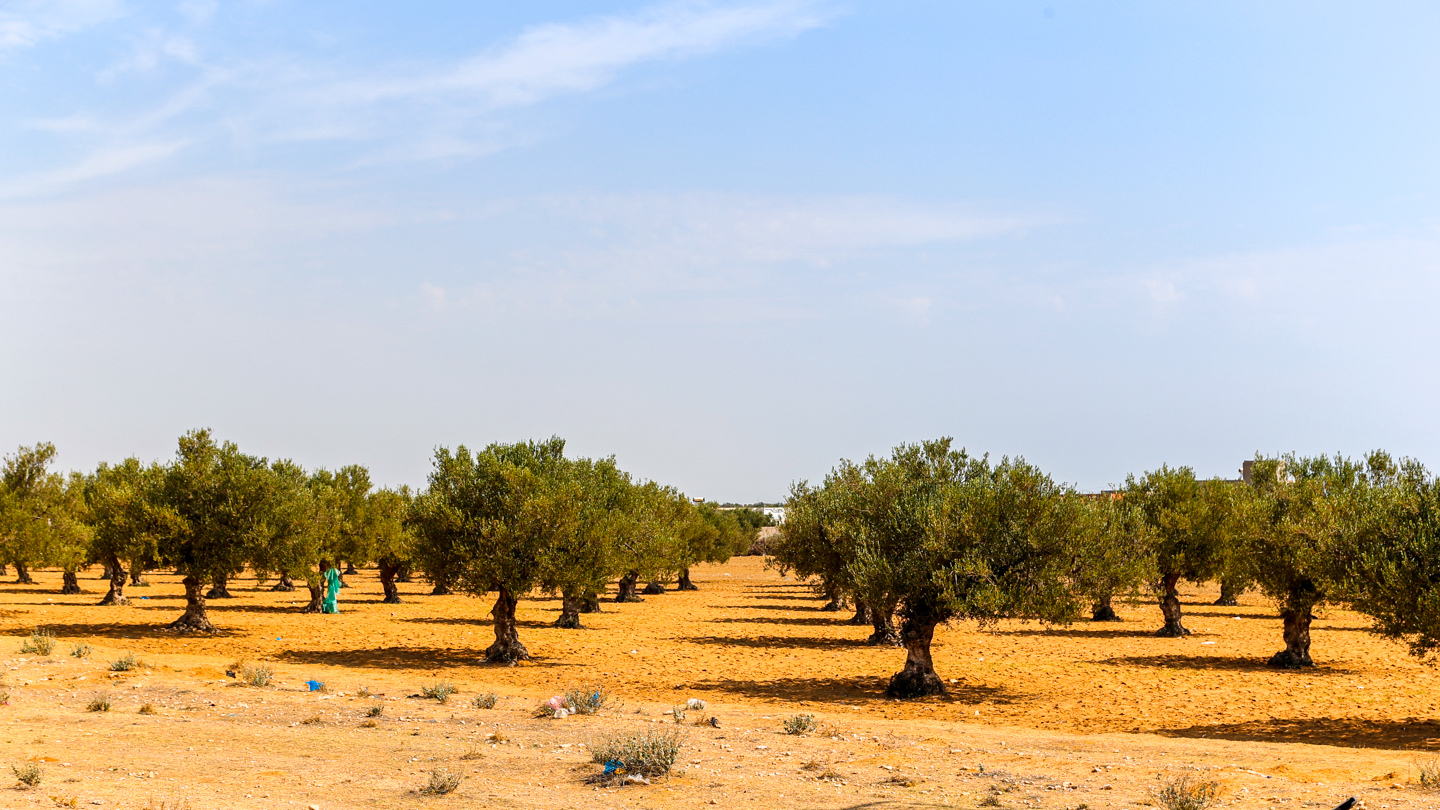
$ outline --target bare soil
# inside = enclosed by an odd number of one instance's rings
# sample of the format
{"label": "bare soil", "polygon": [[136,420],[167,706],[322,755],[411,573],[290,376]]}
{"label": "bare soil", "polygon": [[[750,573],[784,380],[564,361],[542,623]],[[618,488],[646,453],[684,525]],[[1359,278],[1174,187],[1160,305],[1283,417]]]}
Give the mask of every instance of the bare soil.
{"label": "bare soil", "polygon": [[[176,578],[151,574],[149,587],[129,587],[130,607],[99,607],[105,583],[81,574],[82,595],[60,595],[60,572],[35,572],[36,586],[0,584],[0,694],[0,768],[38,763],[44,775],[35,789],[0,788],[0,807],[214,808],[483,807],[545,808],[636,807],[844,808],[927,807],[1098,808],[1155,805],[1159,785],[1182,774],[1218,781],[1227,806],[1331,807],[1353,794],[1373,808],[1440,807],[1440,795],[1419,786],[1419,773],[1440,751],[1437,670],[1367,632],[1364,619],[1341,610],[1325,613],[1312,626],[1314,670],[1278,672],[1263,664],[1282,645],[1277,611],[1256,593],[1244,595],[1240,607],[1213,607],[1213,588],[1181,588],[1189,638],[1157,638],[1161,616],[1155,604],[1115,604],[1123,620],[1056,627],[1006,621],[984,629],[963,623],[938,631],[934,658],[951,696],[912,702],[886,701],[884,683],[904,663],[901,649],[864,646],[870,628],[850,626],[804,586],[766,570],[758,557],[692,570],[699,591],[647,596],[643,603],[606,603],[577,630],[552,629],[560,600],[533,597],[520,602],[520,636],[536,659],[510,668],[480,663],[493,638],[488,613],[493,599],[430,595],[427,583],[400,585],[403,604],[386,605],[373,569],[348,577],[339,615],[299,614],[306,600],[239,577],[228,584],[235,598],[210,603],[216,636],[179,635],[161,628],[183,611],[183,590]],[[665,711],[691,697],[704,699],[719,728],[686,717],[679,774],[650,786],[594,786],[589,747],[603,734],[674,722]],[[601,685],[622,703],[596,717],[535,718],[537,703],[570,687]],[[435,797],[418,792],[435,768],[465,775],[455,794]],[[19,654],[22,640],[38,625],[60,638],[49,657]],[[243,662],[273,668],[274,683],[258,689],[226,675]],[[813,713],[821,729],[799,737],[782,733],[786,716]],[[445,704],[414,696],[439,681],[459,689]],[[130,672],[111,672],[108,664],[130,652],[143,664]],[[470,699],[490,691],[500,696],[496,709],[476,709]],[[86,710],[101,696],[111,699],[108,713]],[[70,656],[75,644],[93,647],[88,659]]]}

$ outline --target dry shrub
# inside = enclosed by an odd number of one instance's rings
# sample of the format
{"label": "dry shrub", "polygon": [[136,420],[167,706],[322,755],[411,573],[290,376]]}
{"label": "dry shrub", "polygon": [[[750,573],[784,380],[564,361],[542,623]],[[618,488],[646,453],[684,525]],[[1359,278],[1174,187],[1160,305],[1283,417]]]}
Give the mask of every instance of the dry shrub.
{"label": "dry shrub", "polygon": [[450,696],[457,691],[453,684],[446,682],[438,682],[438,683],[422,686],[421,695],[427,699],[433,699],[442,704],[447,703]]}
{"label": "dry shrub", "polygon": [[427,785],[421,789],[421,793],[427,795],[445,795],[455,791],[463,778],[462,774],[442,768],[431,771]]}
{"label": "dry shrub", "polygon": [[652,778],[669,775],[678,759],[682,738],[679,730],[673,727],[665,728],[650,726],[639,732],[621,732],[604,737],[591,746],[592,761],[604,765],[616,762],[626,773]]}
{"label": "dry shrub", "polygon": [[21,785],[28,787],[34,787],[39,785],[43,776],[43,772],[39,765],[32,763],[24,763],[20,765],[12,765],[12,771]]}
{"label": "dry shrub", "polygon": [[146,703],[139,707],[138,713],[144,715],[152,715],[156,714],[156,711],[152,704]]}
{"label": "dry shrub", "polygon": [[22,642],[19,653],[49,656],[53,652],[56,642],[56,638],[47,628],[36,628],[26,640]]}
{"label": "dry shrub", "polygon": [[104,695],[94,698],[87,706],[87,711],[92,712],[109,712],[112,707],[109,697]]}
{"label": "dry shrub", "polygon": [[270,666],[258,665],[245,665],[240,671],[240,677],[243,682],[253,687],[266,687],[273,681],[274,673]]}
{"label": "dry shrub", "polygon": [[132,653],[128,653],[124,656],[109,663],[109,667],[110,671],[117,672],[127,672],[135,669],[139,666],[137,661]]}
{"label": "dry shrub", "polygon": [[1156,795],[1157,801],[1168,810],[1204,810],[1219,802],[1219,783],[1214,780],[1201,779],[1187,773],[1166,781]]}
{"label": "dry shrub", "polygon": [[1418,779],[1420,786],[1425,789],[1434,790],[1440,789],[1440,761],[1433,759],[1417,763]]}
{"label": "dry shrub", "polygon": [[485,693],[474,697],[471,701],[472,708],[487,710],[494,708],[497,702],[497,696],[493,693]]}
{"label": "dry shrub", "polygon": [[301,724],[308,725],[317,725],[322,723],[323,721],[320,715],[316,714],[301,721]]}
{"label": "dry shrub", "polygon": [[366,711],[366,716],[370,718],[378,717],[383,714],[385,708],[383,704],[375,704]]}
{"label": "dry shrub", "polygon": [[799,735],[815,732],[820,727],[813,714],[803,713],[790,716],[783,721],[783,729],[786,734]]}

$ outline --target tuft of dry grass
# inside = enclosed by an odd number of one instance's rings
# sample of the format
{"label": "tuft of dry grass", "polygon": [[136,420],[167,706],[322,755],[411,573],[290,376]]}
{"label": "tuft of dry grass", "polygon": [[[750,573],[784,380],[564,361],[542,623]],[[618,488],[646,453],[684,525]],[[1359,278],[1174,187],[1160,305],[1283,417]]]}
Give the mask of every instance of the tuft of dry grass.
{"label": "tuft of dry grass", "polygon": [[92,712],[109,712],[112,707],[109,697],[103,695],[95,698],[87,705],[87,711]]}
{"label": "tuft of dry grass", "polygon": [[455,791],[463,778],[462,774],[442,768],[431,771],[427,784],[419,791],[425,795],[446,795]]}
{"label": "tuft of dry grass", "polygon": [[1187,773],[1166,781],[1156,794],[1156,801],[1168,810],[1205,810],[1219,802],[1219,784],[1216,780],[1201,779]]}
{"label": "tuft of dry grass", "polygon": [[317,725],[322,723],[323,721],[320,715],[316,714],[301,721],[301,724],[306,725]]}
{"label": "tuft of dry grass", "polygon": [[820,725],[812,714],[803,713],[790,716],[783,721],[783,729],[786,734],[795,735],[802,735],[816,731]]}
{"label": "tuft of dry grass", "polygon": [[1434,790],[1440,789],[1440,760],[1431,759],[1426,761],[1416,763],[1419,784],[1423,789]]}
{"label": "tuft of dry grass", "polygon": [[153,715],[157,713],[153,705],[149,703],[145,703],[139,707],[138,713],[144,715]]}
{"label": "tuft of dry grass", "polygon": [[56,642],[56,637],[47,629],[42,627],[34,629],[30,636],[22,642],[19,653],[46,656],[52,655]]}
{"label": "tuft of dry grass", "polygon": [[680,730],[673,727],[652,727],[636,732],[619,732],[599,739],[591,747],[592,761],[604,765],[615,763],[628,775],[638,775],[650,778],[667,776],[671,773],[678,758],[682,742]]}
{"label": "tuft of dry grass", "polygon": [[450,696],[456,693],[456,689],[454,685],[449,682],[438,682],[434,684],[422,686],[421,695],[427,699],[433,699],[442,704],[447,703]]}
{"label": "tuft of dry grass", "polygon": [[361,728],[374,728],[378,726],[378,723],[373,719],[368,719],[363,722],[359,724]]}
{"label": "tuft of dry grass", "polygon": [[486,693],[476,696],[470,701],[473,708],[485,710],[493,709],[497,702],[497,696],[493,693]]}
{"label": "tuft of dry grass", "polygon": [[385,708],[383,704],[374,704],[366,712],[366,716],[370,718],[378,717],[382,715]]}
{"label": "tuft of dry grass", "polygon": [[43,771],[38,764],[32,763],[21,763],[23,764],[11,766],[12,771],[20,784],[25,787],[35,787],[39,785],[43,777]]}

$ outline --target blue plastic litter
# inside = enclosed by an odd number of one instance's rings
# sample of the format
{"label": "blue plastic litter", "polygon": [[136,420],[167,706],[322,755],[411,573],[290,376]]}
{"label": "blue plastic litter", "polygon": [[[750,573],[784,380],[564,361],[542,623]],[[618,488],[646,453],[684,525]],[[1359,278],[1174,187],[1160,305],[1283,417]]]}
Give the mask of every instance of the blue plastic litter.
{"label": "blue plastic litter", "polygon": [[605,763],[605,768],[604,775],[612,775],[618,771],[623,765],[620,761],[612,760]]}
{"label": "blue plastic litter", "polygon": [[325,685],[321,682],[311,680],[306,682],[307,685],[312,692],[321,690]]}

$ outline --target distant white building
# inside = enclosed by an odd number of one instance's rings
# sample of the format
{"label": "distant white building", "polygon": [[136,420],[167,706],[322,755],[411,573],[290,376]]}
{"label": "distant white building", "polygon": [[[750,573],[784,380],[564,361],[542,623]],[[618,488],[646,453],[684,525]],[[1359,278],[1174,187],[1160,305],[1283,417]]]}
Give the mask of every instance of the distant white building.
{"label": "distant white building", "polygon": [[784,522],[786,510],[785,507],[762,507],[761,511],[770,518],[778,525]]}

